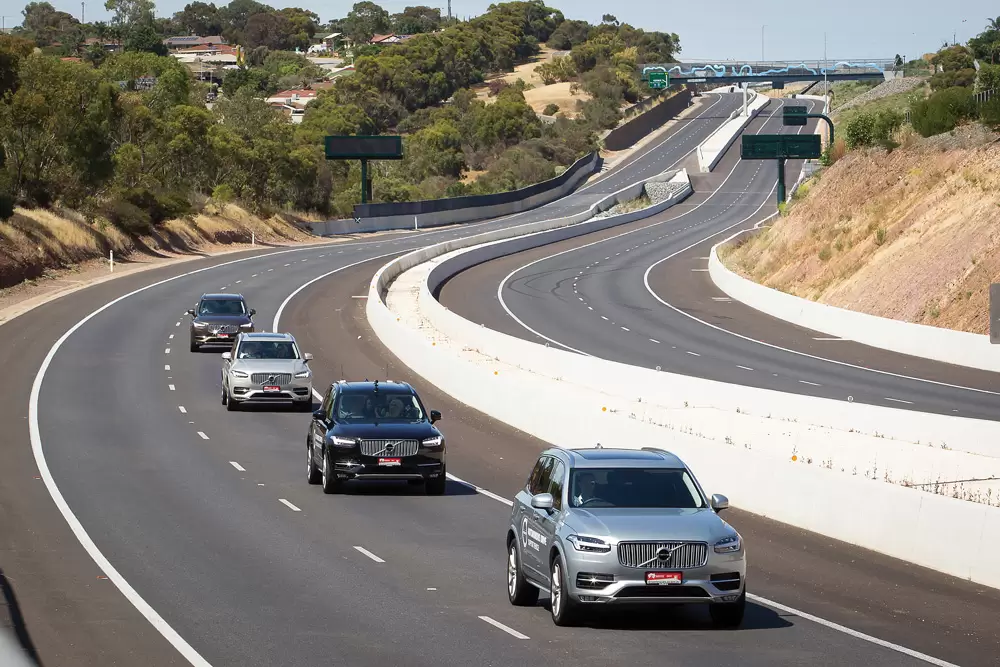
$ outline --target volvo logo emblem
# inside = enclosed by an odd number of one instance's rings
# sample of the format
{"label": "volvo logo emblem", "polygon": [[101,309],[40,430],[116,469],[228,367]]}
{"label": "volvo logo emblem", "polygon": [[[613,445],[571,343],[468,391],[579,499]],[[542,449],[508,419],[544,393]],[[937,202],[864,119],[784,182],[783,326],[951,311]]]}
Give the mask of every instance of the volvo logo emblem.
{"label": "volvo logo emblem", "polygon": [[661,547],[657,553],[657,557],[662,561],[666,561],[670,559],[672,555],[673,550],[667,547]]}
{"label": "volvo logo emblem", "polygon": [[274,384],[275,382],[275,378],[272,374],[271,376],[269,376],[267,380],[268,384]]}
{"label": "volvo logo emblem", "polygon": [[390,443],[386,445],[385,450],[386,453],[392,453],[394,449],[395,445],[395,443]]}

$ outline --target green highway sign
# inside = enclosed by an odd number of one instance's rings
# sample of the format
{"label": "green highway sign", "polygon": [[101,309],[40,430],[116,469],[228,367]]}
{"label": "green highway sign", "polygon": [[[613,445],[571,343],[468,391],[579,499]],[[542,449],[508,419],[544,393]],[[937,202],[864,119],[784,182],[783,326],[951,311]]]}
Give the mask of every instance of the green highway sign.
{"label": "green highway sign", "polygon": [[650,88],[655,89],[664,89],[668,87],[669,83],[669,78],[666,72],[656,71],[650,71],[648,75],[648,83]]}
{"label": "green highway sign", "polygon": [[785,106],[783,109],[783,125],[788,126],[805,126],[808,121],[808,111],[806,106]]}
{"label": "green highway sign", "polygon": [[815,159],[821,157],[822,152],[820,136],[815,134],[805,135],[777,135],[743,135],[741,146],[741,158],[751,160],[774,159]]}

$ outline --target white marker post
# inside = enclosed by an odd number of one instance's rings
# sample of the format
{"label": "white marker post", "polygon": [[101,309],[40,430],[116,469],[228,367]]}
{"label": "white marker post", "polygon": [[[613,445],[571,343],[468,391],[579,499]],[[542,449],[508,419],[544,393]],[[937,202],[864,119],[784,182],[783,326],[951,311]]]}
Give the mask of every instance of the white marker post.
{"label": "white marker post", "polygon": [[109,264],[110,272],[113,272],[114,264],[114,257],[113,250],[109,250]]}
{"label": "white marker post", "polygon": [[418,220],[417,216],[414,216],[414,230],[418,230],[419,229],[418,224]]}
{"label": "white marker post", "polygon": [[255,244],[255,232],[252,231],[252,241],[251,245],[254,246]]}

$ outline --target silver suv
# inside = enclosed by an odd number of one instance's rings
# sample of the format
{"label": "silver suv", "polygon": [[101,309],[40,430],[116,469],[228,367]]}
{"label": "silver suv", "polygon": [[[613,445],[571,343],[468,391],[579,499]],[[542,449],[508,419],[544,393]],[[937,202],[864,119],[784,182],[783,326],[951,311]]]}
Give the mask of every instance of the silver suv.
{"label": "silver suv", "polygon": [[692,473],[678,457],[660,449],[598,449],[548,449],[540,455],[524,488],[515,496],[506,541],[508,556],[508,594],[512,605],[535,605],[540,589],[550,593],[552,618],[557,626],[574,625],[586,609],[606,605],[707,603],[714,623],[725,628],[742,624],[746,600],[746,556],[742,536],[717,514],[728,507],[728,498],[717,494],[708,499]]}
{"label": "silver suv", "polygon": [[293,335],[285,333],[242,333],[237,336],[231,351],[223,353],[222,380],[222,403],[230,411],[237,410],[242,404],[255,402],[260,403],[290,402],[301,411],[312,411],[312,373],[307,364],[313,355],[301,353]]}

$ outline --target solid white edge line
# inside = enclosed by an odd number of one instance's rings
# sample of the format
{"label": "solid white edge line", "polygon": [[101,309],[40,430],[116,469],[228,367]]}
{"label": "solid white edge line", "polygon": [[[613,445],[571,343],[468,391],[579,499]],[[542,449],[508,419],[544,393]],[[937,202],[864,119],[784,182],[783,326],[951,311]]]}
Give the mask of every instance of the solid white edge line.
{"label": "solid white edge line", "polygon": [[913,402],[889,397],[884,397],[884,400],[911,405],[913,404]]}
{"label": "solid white edge line", "polygon": [[853,637],[903,654],[939,667],[959,667],[958,665],[924,654],[900,645],[892,643],[796,609],[747,592],[747,598],[753,601],[796,616]]}
{"label": "solid white edge line", "polygon": [[230,461],[230,464],[237,470],[241,472],[245,472],[246,470],[245,468],[241,466],[238,462],[234,461]]}
{"label": "solid white edge line", "polygon": [[360,546],[354,546],[353,548],[370,559],[377,563],[385,563],[385,561],[370,551]]}
{"label": "solid white edge line", "polygon": [[479,619],[495,627],[520,640],[527,640],[531,638],[495,620],[488,616],[478,616]]}
{"label": "solid white edge line", "polygon": [[280,498],[277,500],[290,509],[295,512],[301,512],[302,510],[284,498]]}

